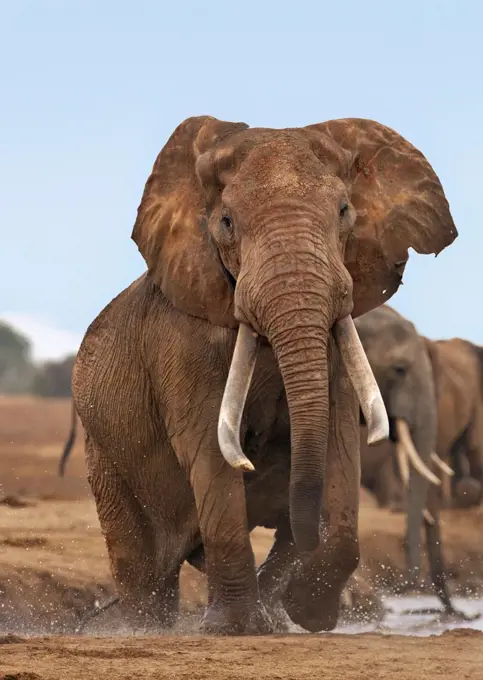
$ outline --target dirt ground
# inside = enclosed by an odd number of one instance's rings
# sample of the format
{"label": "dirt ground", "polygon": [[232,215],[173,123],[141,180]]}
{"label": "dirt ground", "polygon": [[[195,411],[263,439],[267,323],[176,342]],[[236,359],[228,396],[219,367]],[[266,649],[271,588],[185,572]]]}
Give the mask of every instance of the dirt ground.
{"label": "dirt ground", "polygon": [[[83,637],[72,637],[77,623],[96,601],[103,601],[113,592],[103,539],[100,534],[96,512],[85,477],[81,430],[64,479],[57,478],[57,462],[70,426],[70,401],[0,398],[0,680],[120,678],[282,678],[393,678],[400,680],[416,678],[483,678],[483,634],[465,629],[430,638],[372,635],[303,635],[218,639],[195,637],[197,621],[205,599],[205,579],[187,565],[182,571],[182,605],[185,613],[179,635],[158,637],[108,636],[116,622],[116,608],[100,616]],[[374,508],[372,499],[364,493],[361,510],[360,534],[364,574],[378,586],[398,590],[404,563],[403,545],[404,517]],[[443,512],[443,537],[453,593],[462,594],[480,592],[483,581],[482,508],[467,510],[455,510]],[[253,543],[258,562],[266,555],[271,543],[271,532],[259,529],[253,533]]]}
{"label": "dirt ground", "polygon": [[374,635],[299,635],[265,638],[236,638],[212,639],[193,637],[82,639],[65,638],[7,639],[0,650],[0,679],[5,680],[97,680],[104,678],[111,680],[153,679],[226,680],[244,679],[297,680],[417,680],[458,680],[463,679],[482,680],[483,633],[459,630],[429,639]]}

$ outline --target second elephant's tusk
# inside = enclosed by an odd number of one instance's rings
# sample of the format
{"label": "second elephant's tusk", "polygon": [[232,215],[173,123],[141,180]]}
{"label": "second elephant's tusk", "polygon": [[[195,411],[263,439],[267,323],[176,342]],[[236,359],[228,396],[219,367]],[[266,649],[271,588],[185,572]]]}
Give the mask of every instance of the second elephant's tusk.
{"label": "second elephant's tusk", "polygon": [[434,463],[436,465],[447,475],[450,476],[454,476],[454,472],[451,467],[446,464],[434,451],[431,455],[431,459]]}
{"label": "second elephant's tusk", "polygon": [[402,481],[404,487],[407,488],[409,484],[410,474],[409,462],[407,453],[403,444],[399,441],[397,441],[396,446],[396,450],[397,460],[398,466]]}
{"label": "second elephant's tusk", "polygon": [[401,444],[404,448],[407,454],[409,461],[416,471],[424,478],[431,483],[437,486],[441,486],[441,480],[431,471],[418,454],[415,448],[410,432],[409,427],[405,420],[398,418],[396,421],[396,427],[398,439]]}
{"label": "second elephant's tusk", "polygon": [[254,466],[243,452],[240,442],[240,427],[246,400],[254,370],[258,351],[258,336],[248,325],[240,323],[233,355],[226,384],[221,405],[218,423],[218,441],[223,457],[233,468],[248,472],[254,470]]}

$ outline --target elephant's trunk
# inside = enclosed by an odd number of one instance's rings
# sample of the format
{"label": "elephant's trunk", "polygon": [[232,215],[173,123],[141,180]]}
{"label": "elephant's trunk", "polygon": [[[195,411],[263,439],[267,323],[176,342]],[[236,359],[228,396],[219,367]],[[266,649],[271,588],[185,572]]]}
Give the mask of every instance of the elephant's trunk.
{"label": "elephant's trunk", "polygon": [[[266,332],[275,354],[283,377],[291,421],[292,456],[290,490],[290,507],[292,531],[299,551],[312,551],[318,547],[324,470],[328,443],[329,393],[327,346],[330,330],[330,321],[322,311],[325,306],[318,293],[312,291],[303,296],[304,304],[301,310],[299,294],[291,293],[278,297],[277,304],[270,304]],[[225,458],[233,467],[247,471],[253,470],[253,466],[241,449],[239,435],[241,418],[256,359],[257,335],[245,324],[241,323],[220,412],[218,433],[221,450]],[[369,439],[374,442],[389,435],[387,417],[379,391],[350,317],[335,323],[334,332],[343,359],[369,424]]]}
{"label": "elephant's trunk", "polygon": [[326,302],[318,291],[313,290],[302,295],[289,293],[277,299],[277,304],[269,304],[267,311],[268,323],[265,329],[279,366],[284,384],[289,412],[291,432],[290,512],[291,528],[297,548],[300,552],[313,551],[318,547],[324,477],[328,442],[329,405],[328,341],[331,328]]}
{"label": "elephant's trunk", "polygon": [[421,531],[426,509],[434,517],[435,508],[429,503],[430,497],[430,487],[435,488],[440,486],[441,482],[431,469],[432,463],[432,454],[435,448],[437,429],[437,416],[433,382],[428,358],[427,366],[422,366],[421,404],[413,416],[411,427],[403,418],[397,418],[395,423],[398,442],[401,458],[406,458],[406,465],[409,469],[409,477],[407,501],[407,543],[406,547],[410,581],[415,584],[419,581],[421,564]]}

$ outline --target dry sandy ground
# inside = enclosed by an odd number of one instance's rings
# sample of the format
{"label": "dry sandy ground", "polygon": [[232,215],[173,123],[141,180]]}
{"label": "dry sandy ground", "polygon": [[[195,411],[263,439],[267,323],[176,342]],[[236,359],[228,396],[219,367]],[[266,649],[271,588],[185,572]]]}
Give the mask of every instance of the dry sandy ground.
{"label": "dry sandy ground", "polygon": [[[150,638],[132,637],[71,637],[76,624],[97,599],[103,600],[113,591],[105,551],[85,476],[81,440],[74,451],[64,480],[57,479],[56,464],[70,424],[70,402],[62,400],[0,399],[0,498],[7,502],[0,503],[0,680],[120,678],[297,678],[393,678],[400,680],[419,678],[483,678],[483,634],[472,631],[456,631],[437,638],[412,638],[376,635],[273,636],[269,638],[215,639],[183,636]],[[403,518],[374,508],[367,498],[361,511],[360,536],[366,571],[377,584],[397,586],[404,561],[402,548]],[[482,510],[447,511],[444,515],[444,542],[454,590],[463,593],[476,590],[483,581]],[[185,627],[181,633],[195,634],[197,618],[205,597],[205,583],[195,570],[185,567],[181,576]],[[253,542],[258,561],[266,554],[271,542],[271,533],[264,530],[254,532]],[[116,621],[115,607],[91,626],[90,633],[104,636]],[[51,637],[24,637],[35,633]]]}
{"label": "dry sandy ground", "polygon": [[300,680],[435,680],[482,680],[483,633],[460,630],[429,639],[374,635],[316,635],[257,638],[210,639],[198,637],[80,639],[66,638],[37,638],[33,640],[7,639],[0,649],[0,663],[3,668],[2,680],[98,680],[102,678],[117,680],[150,679],[229,680],[241,679]]}

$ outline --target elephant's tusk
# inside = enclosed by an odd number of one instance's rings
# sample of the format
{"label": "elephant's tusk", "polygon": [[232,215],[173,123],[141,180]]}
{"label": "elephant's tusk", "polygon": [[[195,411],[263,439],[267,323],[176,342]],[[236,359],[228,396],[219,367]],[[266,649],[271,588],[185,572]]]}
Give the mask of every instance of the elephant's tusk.
{"label": "elephant's tusk", "polygon": [[398,466],[402,481],[404,487],[407,488],[409,484],[410,474],[409,462],[407,453],[405,448],[401,442],[397,440],[396,445],[396,450],[397,460]]}
{"label": "elephant's tusk", "polygon": [[349,315],[337,322],[333,327],[333,331],[342,359],[359,401],[368,429],[368,443],[373,444],[389,438],[389,421],[381,394],[351,316]]}
{"label": "elephant's tusk", "polygon": [[240,427],[246,400],[255,367],[258,349],[258,336],[247,324],[240,324],[233,355],[221,405],[218,423],[218,441],[223,457],[233,468],[252,472],[255,468],[243,452],[240,443]]}
{"label": "elephant's tusk", "polygon": [[431,513],[425,508],[423,511],[423,517],[425,521],[429,524],[433,526],[435,523],[435,519]]}
{"label": "elephant's tusk", "polygon": [[396,421],[396,427],[398,439],[401,444],[404,448],[410,462],[417,472],[424,478],[431,483],[437,486],[441,486],[441,481],[427,466],[423,461],[415,449],[408,425],[405,420],[398,418]]}
{"label": "elephant's tusk", "polygon": [[454,472],[451,467],[446,464],[434,451],[431,455],[431,459],[434,463],[436,465],[446,474],[449,476],[454,476]]}

